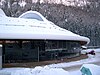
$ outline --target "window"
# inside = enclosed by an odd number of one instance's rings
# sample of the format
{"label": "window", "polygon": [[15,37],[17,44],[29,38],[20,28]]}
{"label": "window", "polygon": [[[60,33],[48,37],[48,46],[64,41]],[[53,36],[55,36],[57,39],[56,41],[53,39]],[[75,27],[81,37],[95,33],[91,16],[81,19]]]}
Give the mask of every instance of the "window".
{"label": "window", "polygon": [[61,41],[57,41],[51,40],[53,41],[45,41],[47,42],[46,45],[46,49],[49,50],[47,49],[56,50],[63,50],[67,49],[66,42],[67,41],[63,41],[59,40]]}
{"label": "window", "polygon": [[22,16],[21,17],[21,18],[34,19],[41,21],[43,21],[43,20],[38,14],[34,13],[28,13]]}

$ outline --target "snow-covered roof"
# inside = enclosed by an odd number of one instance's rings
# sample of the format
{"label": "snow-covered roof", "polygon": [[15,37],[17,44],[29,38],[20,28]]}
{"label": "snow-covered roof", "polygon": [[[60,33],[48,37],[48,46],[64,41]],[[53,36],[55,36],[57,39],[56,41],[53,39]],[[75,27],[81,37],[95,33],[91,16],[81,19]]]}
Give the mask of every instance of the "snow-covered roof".
{"label": "snow-covered roof", "polygon": [[[87,44],[90,42],[89,38],[75,34],[76,33],[72,33],[72,32],[62,28],[49,21],[40,14],[39,12],[35,11],[28,11],[24,13],[20,16],[19,17],[19,18],[8,17],[4,17],[0,18],[0,39],[35,39],[50,40],[67,40],[76,41],[85,42],[84,44],[88,43]],[[33,19],[30,19],[31,18]]]}

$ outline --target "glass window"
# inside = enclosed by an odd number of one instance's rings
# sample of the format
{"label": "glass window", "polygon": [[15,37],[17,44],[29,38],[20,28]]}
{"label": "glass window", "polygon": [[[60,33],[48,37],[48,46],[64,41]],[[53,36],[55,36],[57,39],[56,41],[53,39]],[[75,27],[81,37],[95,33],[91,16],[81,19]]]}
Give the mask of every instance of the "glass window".
{"label": "glass window", "polygon": [[38,14],[34,13],[29,13],[27,14],[26,14],[22,16],[21,17],[21,18],[34,19],[41,21],[43,21],[43,20]]}
{"label": "glass window", "polygon": [[46,45],[45,49],[48,51],[49,49],[49,51],[54,50],[67,50],[72,51],[76,48],[79,48],[80,46],[79,42],[73,41],[62,41],[64,40],[60,41],[62,40],[58,41],[53,41],[55,40],[51,41],[46,41]]}

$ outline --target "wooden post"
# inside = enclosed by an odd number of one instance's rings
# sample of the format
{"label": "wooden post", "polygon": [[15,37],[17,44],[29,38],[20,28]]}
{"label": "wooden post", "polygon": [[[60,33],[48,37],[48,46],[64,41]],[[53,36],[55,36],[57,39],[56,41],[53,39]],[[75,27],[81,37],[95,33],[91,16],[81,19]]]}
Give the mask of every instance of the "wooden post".
{"label": "wooden post", "polygon": [[5,45],[6,41],[4,39],[2,42],[2,63],[5,63]]}

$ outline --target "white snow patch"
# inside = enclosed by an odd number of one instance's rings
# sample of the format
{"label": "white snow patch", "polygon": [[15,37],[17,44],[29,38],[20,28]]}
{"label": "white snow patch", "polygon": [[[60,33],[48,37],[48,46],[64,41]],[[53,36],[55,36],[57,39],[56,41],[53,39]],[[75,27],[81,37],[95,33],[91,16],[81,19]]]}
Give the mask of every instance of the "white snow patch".
{"label": "white snow patch", "polygon": [[71,75],[82,75],[81,71],[79,70],[75,71],[72,71],[68,73]]}
{"label": "white snow patch", "polygon": [[7,2],[5,0],[1,0],[0,3],[1,7],[2,6]]}
{"label": "white snow patch", "polygon": [[47,66],[42,67],[38,66],[40,67],[30,68],[8,68],[0,70],[0,75],[7,75],[5,74],[10,75],[69,75],[69,73],[61,68],[51,68]]}
{"label": "white snow patch", "polygon": [[66,17],[65,22],[68,22],[68,19]]}
{"label": "white snow patch", "polygon": [[22,7],[24,7],[27,3],[23,0],[21,2],[20,0],[18,4]]}

